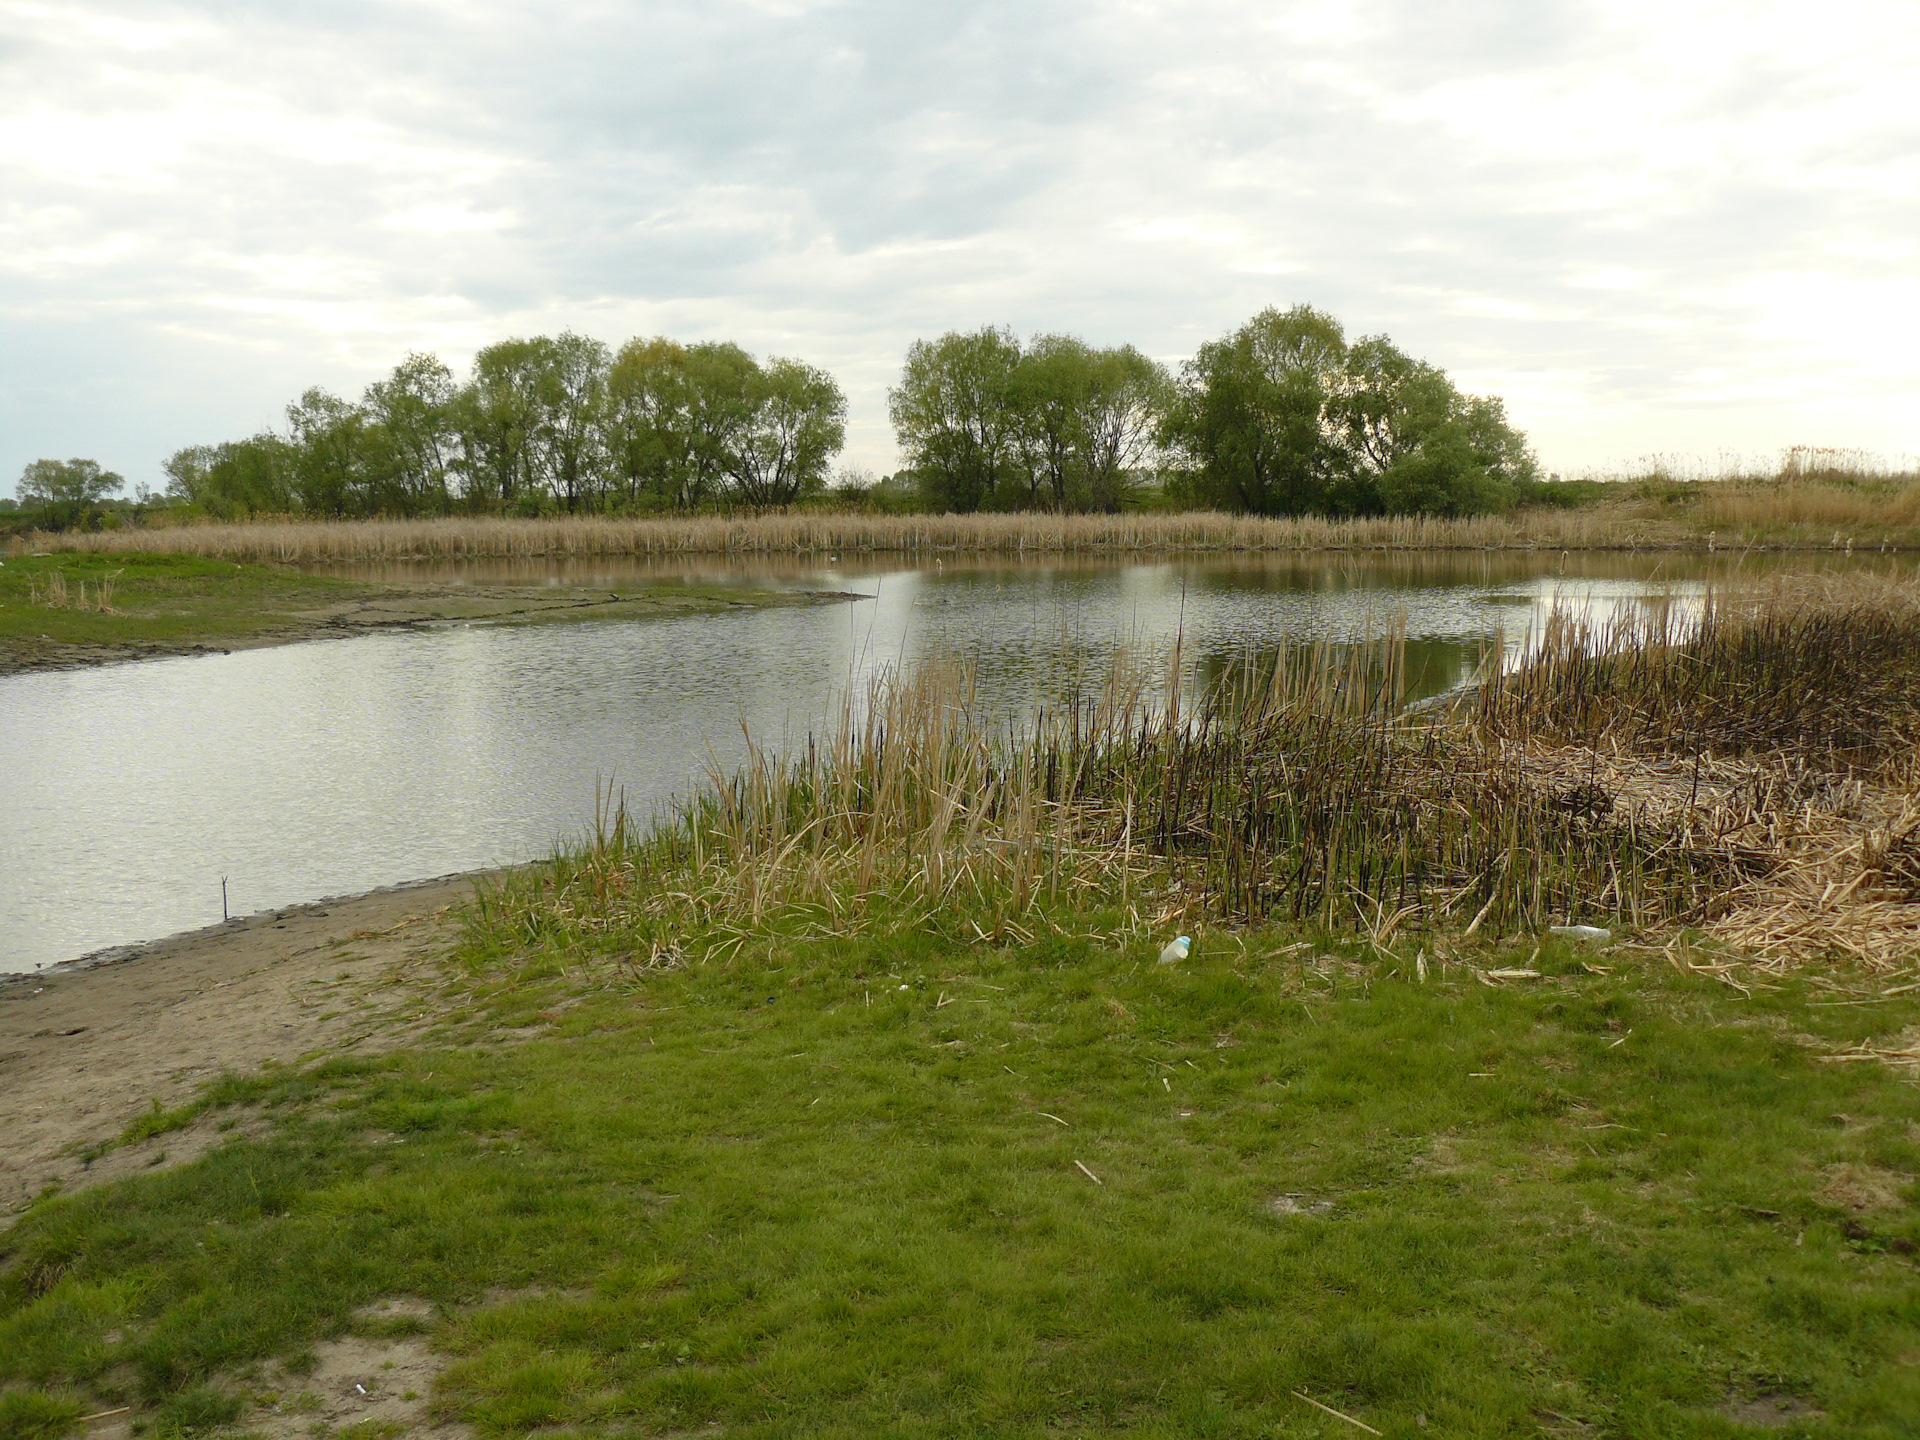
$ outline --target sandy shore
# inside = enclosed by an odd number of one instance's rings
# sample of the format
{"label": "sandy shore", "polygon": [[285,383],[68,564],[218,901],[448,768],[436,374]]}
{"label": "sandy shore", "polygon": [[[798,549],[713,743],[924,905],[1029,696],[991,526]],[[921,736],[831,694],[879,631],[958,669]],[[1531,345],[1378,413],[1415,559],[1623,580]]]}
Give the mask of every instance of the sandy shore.
{"label": "sandy shore", "polygon": [[0,979],[0,1219],[15,1213],[53,1184],[67,1191],[137,1171],[189,1160],[231,1133],[233,1115],[211,1116],[184,1129],[109,1150],[89,1161],[88,1152],[114,1139],[156,1100],[171,1109],[221,1073],[252,1071],[267,1061],[294,1062],[320,1053],[373,1052],[403,1042],[424,1027],[423,1003],[435,960],[454,939],[450,909],[473,893],[474,877],[453,878],[271,912],[154,942],[125,958]]}

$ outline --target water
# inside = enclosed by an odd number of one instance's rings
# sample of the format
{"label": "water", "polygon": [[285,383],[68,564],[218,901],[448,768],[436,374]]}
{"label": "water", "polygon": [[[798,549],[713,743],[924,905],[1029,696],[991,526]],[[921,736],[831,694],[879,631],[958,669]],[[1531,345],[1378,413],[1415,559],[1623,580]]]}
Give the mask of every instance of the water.
{"label": "water", "polygon": [[1693,592],[1725,567],[1609,556],[1508,557],[1218,557],[1158,562],[960,563],[941,566],[588,562],[549,566],[497,563],[362,569],[368,577],[516,583],[663,580],[857,591],[859,601],[633,621],[515,628],[456,627],[0,679],[0,971],[19,971],[221,920],[223,876],[233,915],[420,878],[535,858],[591,825],[597,781],[612,779],[640,814],[694,784],[710,759],[727,766],[741,753],[743,723],[761,738],[803,735],[833,694],[880,664],[945,650],[975,655],[987,699],[1018,708],[1076,661],[1094,670],[1117,641],[1167,647],[1178,632],[1198,674],[1290,639],[1358,640],[1403,612],[1417,693],[1434,693],[1469,676],[1501,634],[1520,637],[1558,598],[1605,607],[1657,592]]}

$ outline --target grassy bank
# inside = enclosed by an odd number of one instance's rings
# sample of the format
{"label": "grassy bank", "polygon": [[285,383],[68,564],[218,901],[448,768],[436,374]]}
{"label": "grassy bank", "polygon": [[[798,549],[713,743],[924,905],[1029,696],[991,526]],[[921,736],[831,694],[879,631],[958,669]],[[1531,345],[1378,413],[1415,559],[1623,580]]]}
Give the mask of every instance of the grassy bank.
{"label": "grassy bank", "polygon": [[[1920,945],[1856,952],[1842,924],[1749,954],[1713,936],[1803,870],[1819,824],[1877,826],[1878,800],[1911,793],[1911,758],[1877,737],[1920,711],[1912,615],[1894,591],[1730,600],[1698,627],[1641,625],[1604,650],[1564,628],[1538,662],[1447,717],[1398,718],[1396,646],[1297,652],[1195,701],[1127,664],[1016,726],[981,711],[959,667],[886,680],[805,750],[724,775],[676,821],[640,829],[613,807],[592,844],[495,890],[471,912],[431,1033],[386,1057],[237,1076],[207,1094],[210,1117],[263,1116],[271,1127],[182,1169],[39,1204],[0,1239],[0,1381],[17,1435],[120,1405],[153,1433],[302,1433],[346,1352],[372,1402],[404,1346],[429,1346],[440,1372],[412,1412],[496,1435],[1154,1435],[1627,1436],[1913,1436],[1920,1411]],[[1881,846],[1832,847],[1854,888],[1816,894],[1820,912],[1915,905],[1893,831]],[[1796,722],[1791,694],[1830,716],[1853,694],[1863,719],[1829,744]],[[1567,918],[1609,928],[1600,946],[1546,933]],[[1198,937],[1186,962],[1156,963],[1175,929]]]}
{"label": "grassy bank", "polygon": [[1773,549],[1867,550],[1920,548],[1920,480],[1892,477],[1674,482],[1660,478],[1568,487],[1579,505],[1526,507],[1509,515],[1450,520],[1401,517],[1359,520],[1273,519],[1206,513],[1059,516],[1043,514],[907,515],[808,511],[743,518],[455,518],[394,521],[275,521],[185,524],[163,528],[33,536],[33,549],[167,551],[262,563],[340,563],[402,558],[823,553],[1093,554],[1171,551],[1541,549],[1555,550]]}
{"label": "grassy bank", "polygon": [[[527,587],[377,584],[308,574],[280,564],[243,563],[207,555],[137,548],[111,550],[66,550],[12,556],[0,565],[0,673],[302,640],[451,621],[530,624],[701,612],[838,598],[769,589],[653,585]],[[155,538],[118,533],[120,540]]]}

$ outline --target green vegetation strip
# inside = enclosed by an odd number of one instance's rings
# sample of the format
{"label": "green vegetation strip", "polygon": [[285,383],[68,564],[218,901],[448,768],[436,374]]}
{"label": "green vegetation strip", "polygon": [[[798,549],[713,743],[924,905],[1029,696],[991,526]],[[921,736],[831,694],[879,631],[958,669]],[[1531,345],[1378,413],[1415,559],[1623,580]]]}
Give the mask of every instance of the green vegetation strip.
{"label": "green vegetation strip", "polygon": [[633,585],[566,588],[543,586],[386,585],[308,573],[292,568],[181,554],[69,551],[55,554],[15,555],[0,562],[0,671],[314,638],[447,621],[517,625],[617,619],[837,600],[838,594],[737,586]]}
{"label": "green vegetation strip", "polygon": [[[535,940],[499,906],[469,936],[441,1034],[418,1049],[226,1083],[214,1100],[267,1107],[271,1138],[231,1143],[189,1166],[38,1204],[0,1242],[0,1435],[57,1434],[85,1411],[132,1403],[160,1435],[246,1423],[250,1405],[272,1406],[270,1356],[293,1362],[380,1296],[431,1300],[430,1343],[449,1360],[433,1405],[488,1436],[689,1433],[711,1425],[730,1436],[1357,1434],[1301,1396],[1392,1436],[1584,1434],[1725,1437],[1786,1419],[1806,1436],[1912,1436],[1920,1409],[1919,1213],[1920,1089],[1877,1064],[1821,1064],[1823,1054],[1920,1020],[1920,994],[1854,1006],[1793,979],[1746,995],[1691,973],[1561,947],[1482,952],[1479,967],[1541,973],[1491,984],[1463,963],[1416,965],[1290,930],[1202,941],[1185,965],[1157,966],[1158,938],[1114,943],[1119,912],[1056,917],[1076,931],[998,947],[919,929],[866,940],[696,929],[678,954],[595,960],[563,933]],[[500,1026],[544,1033],[502,1049]]]}
{"label": "green vegetation strip", "polygon": [[184,555],[71,552],[43,556],[15,555],[0,563],[0,641],[43,639],[65,645],[104,646],[239,639],[288,623],[288,613],[345,604],[377,587],[281,568]]}

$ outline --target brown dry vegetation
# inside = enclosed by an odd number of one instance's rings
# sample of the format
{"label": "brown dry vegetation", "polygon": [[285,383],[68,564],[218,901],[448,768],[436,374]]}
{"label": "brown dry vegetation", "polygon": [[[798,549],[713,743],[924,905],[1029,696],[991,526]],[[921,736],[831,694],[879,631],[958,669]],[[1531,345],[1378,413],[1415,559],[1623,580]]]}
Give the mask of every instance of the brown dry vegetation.
{"label": "brown dry vegetation", "polygon": [[264,563],[327,564],[409,559],[873,553],[1110,554],[1181,551],[1464,550],[1493,549],[1610,550],[1729,548],[1911,548],[1920,544],[1920,478],[1904,475],[1819,474],[1693,482],[1637,479],[1608,486],[1581,508],[1526,508],[1507,515],[1457,519],[1394,517],[1344,520],[1236,516],[1212,512],[1108,515],[1007,514],[899,515],[811,511],[731,517],[456,517],[408,520],[322,521],[289,518],[156,525],[103,532],[38,533],[10,542],[13,552],[60,550],[178,553]]}
{"label": "brown dry vegetation", "polygon": [[1637,814],[1701,857],[1713,857],[1730,882],[1701,914],[1708,935],[1769,962],[1842,955],[1882,969],[1920,955],[1920,595],[1913,587],[1869,576],[1839,581],[1796,578],[1713,598],[1696,624],[1667,609],[1628,617],[1599,632],[1559,619],[1532,662],[1482,690],[1476,720],[1487,742],[1517,751],[1537,783],[1579,797],[1598,816]]}

